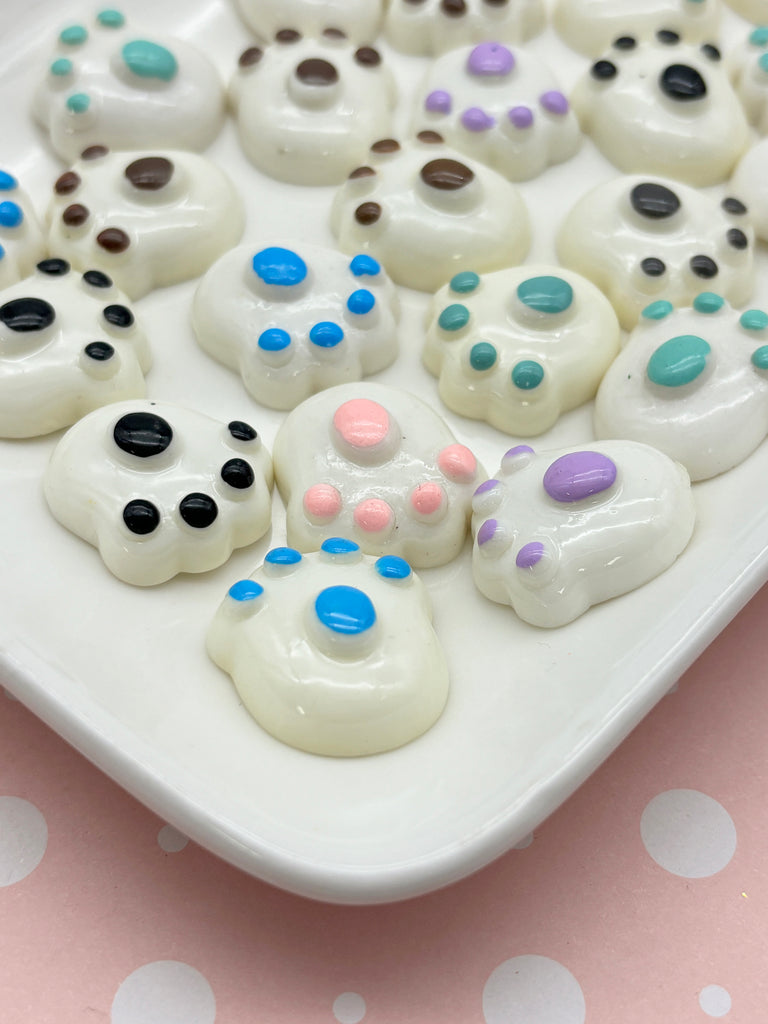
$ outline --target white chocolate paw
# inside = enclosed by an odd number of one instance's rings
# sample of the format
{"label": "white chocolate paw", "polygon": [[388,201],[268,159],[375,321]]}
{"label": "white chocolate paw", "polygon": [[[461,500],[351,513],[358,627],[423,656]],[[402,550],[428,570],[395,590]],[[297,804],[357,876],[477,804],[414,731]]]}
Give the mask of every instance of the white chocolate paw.
{"label": "white chocolate paw", "polygon": [[625,438],[650,444],[684,465],[693,481],[709,478],[742,462],[768,434],[768,313],[754,308],[738,314],[717,293],[705,292],[696,297],[691,307],[677,309],[662,299],[649,306],[600,385],[594,408],[595,429],[598,437]]}
{"label": "white chocolate paw", "polygon": [[563,162],[575,154],[581,142],[581,131],[576,117],[549,68],[533,54],[517,49],[513,51],[502,43],[486,41],[475,46],[461,47],[439,57],[432,65],[418,99],[414,129],[431,128],[437,130],[452,147],[492,167],[511,180],[522,181],[535,177],[552,164]]}
{"label": "white chocolate paw", "polygon": [[725,180],[749,143],[749,127],[740,102],[721,63],[720,51],[711,43],[696,45],[683,42],[675,31],[659,29],[654,40],[638,41],[630,36],[621,37],[579,80],[570,98],[582,126],[606,158],[623,171],[672,176],[693,186],[704,186]]}
{"label": "white chocolate paw", "polygon": [[516,43],[523,42],[542,31],[546,18],[543,0],[391,0],[385,23],[385,33],[390,43],[401,52],[417,55],[436,55],[469,43],[477,43],[492,39]]}
{"label": "white chocolate paw", "polygon": [[45,496],[53,516],[70,531],[97,547],[109,571],[125,582],[142,586],[162,583],[181,572],[200,573],[224,564],[234,549],[253,543],[267,531],[271,522],[272,465],[270,457],[253,427],[237,419],[227,425],[191,409],[147,400],[125,402],[95,411],[70,428],[55,448],[44,478]]}
{"label": "white chocolate paw", "polygon": [[549,429],[562,413],[592,399],[602,376],[620,348],[619,322],[609,301],[596,286],[579,275],[557,267],[528,265],[495,272],[482,277],[468,271],[458,275],[434,297],[423,353],[424,365],[439,378],[439,395],[448,407],[461,415],[484,420],[506,433],[529,437]]}
{"label": "white chocolate paw", "polygon": [[333,537],[317,553],[301,555],[295,548],[274,548],[251,578],[234,583],[217,612],[207,634],[209,656],[231,676],[244,705],[262,727],[283,742],[311,753],[334,756],[358,756],[386,751],[408,743],[430,728],[441,714],[448,695],[448,664],[431,622],[431,604],[425,586],[403,559],[389,555],[377,559],[363,555],[356,543]]}
{"label": "white chocolate paw", "polygon": [[369,382],[335,387],[311,397],[289,414],[278,431],[273,451],[277,484],[287,508],[287,542],[303,551],[315,550],[329,537],[340,535],[354,539],[367,554],[397,554],[419,569],[448,563],[459,554],[467,534],[471,495],[483,473],[470,449],[458,443],[447,425],[431,407],[406,391]]}
{"label": "white chocolate paw", "polygon": [[35,119],[50,136],[52,147],[66,162],[74,161],[85,148],[97,144],[119,149],[154,147],[203,150],[214,140],[222,125],[225,117],[224,86],[214,65],[199,49],[179,39],[150,37],[131,29],[122,13],[110,8],[80,22],[69,22],[62,28],[34,96],[32,110]]}
{"label": "white chocolate paw", "polygon": [[571,448],[537,454],[524,444],[507,451],[496,476],[479,486],[473,500],[473,576],[478,589],[491,600],[512,606],[519,617],[534,626],[557,627],[575,619],[593,605],[635,589],[667,569],[686,546],[693,530],[695,514],[690,483],[684,468],[650,446],[628,441],[601,441],[587,449]]}
{"label": "white chocolate paw", "polygon": [[348,253],[368,252],[381,262],[395,283],[421,290],[435,291],[462,269],[483,272],[522,262],[530,245],[530,225],[527,207],[518,189],[492,169],[469,159],[445,144],[438,132],[421,131],[413,143],[402,147],[395,139],[381,139],[371,147],[365,164],[353,170],[334,198],[330,224],[342,250]]}
{"label": "white chocolate paw", "polygon": [[44,234],[36,214],[27,195],[19,186],[16,177],[4,170],[0,170],[0,288],[4,288],[31,274],[45,253]]}
{"label": "white chocolate paw", "polygon": [[237,71],[230,84],[230,94],[235,110],[241,147],[250,161],[263,172],[279,180],[295,184],[316,185],[339,184],[365,156],[372,141],[390,132],[395,96],[395,81],[375,47],[352,44],[340,32],[304,39],[298,31],[284,29],[269,46],[253,45],[240,55]]}
{"label": "white chocolate paw", "polygon": [[84,151],[81,160],[57,179],[48,213],[50,250],[66,258],[77,268],[101,267],[130,297],[137,299],[151,290],[201,275],[219,255],[238,242],[245,222],[241,199],[225,173],[201,155],[180,151],[111,153],[98,145]]}
{"label": "white chocolate paw", "polygon": [[768,241],[768,176],[766,172],[768,157],[768,139],[762,139],[754,144],[745,154],[738,164],[728,187],[746,206],[756,235],[763,241]]}
{"label": "white chocolate paw", "polygon": [[398,298],[394,287],[378,263],[371,256],[359,255],[350,259],[336,251],[301,242],[290,247],[272,246],[255,251],[251,246],[241,246],[224,255],[207,273],[196,290],[192,308],[193,326],[200,345],[210,355],[241,374],[246,389],[259,403],[275,409],[291,409],[315,392],[380,371],[395,359],[398,349],[397,330]]}
{"label": "white chocolate paw", "polygon": [[558,260],[592,280],[609,297],[625,330],[633,327],[643,309],[656,298],[665,298],[677,305],[687,305],[707,286],[715,289],[736,307],[747,303],[754,288],[754,233],[744,203],[731,196],[721,200],[667,178],[649,179],[639,175],[620,177],[596,187],[578,200],[562,222],[557,235]]}
{"label": "white chocolate paw", "polygon": [[762,136],[768,134],[768,26],[755,27],[740,45],[732,49],[728,55],[728,65],[736,92],[743,106],[749,121]]}
{"label": "white chocolate paw", "polygon": [[678,33],[689,42],[702,42],[717,38],[720,21],[720,0],[556,0],[552,16],[554,28],[567,45],[586,56],[597,57],[610,47],[616,39],[629,36],[639,39],[651,39],[660,28]]}
{"label": "white chocolate paw", "polygon": [[38,436],[66,427],[86,414],[106,404],[145,396],[144,374],[149,370],[151,361],[147,340],[124,296],[103,272],[90,270],[83,275],[70,270],[69,263],[57,257],[41,260],[34,275],[0,291],[0,436],[16,438]]}
{"label": "white chocolate paw", "polygon": [[260,37],[273,37],[277,32],[287,29],[297,30],[305,34],[319,34],[324,30],[344,32],[349,38],[363,42],[369,42],[377,36],[383,16],[382,0],[234,0],[245,23]]}

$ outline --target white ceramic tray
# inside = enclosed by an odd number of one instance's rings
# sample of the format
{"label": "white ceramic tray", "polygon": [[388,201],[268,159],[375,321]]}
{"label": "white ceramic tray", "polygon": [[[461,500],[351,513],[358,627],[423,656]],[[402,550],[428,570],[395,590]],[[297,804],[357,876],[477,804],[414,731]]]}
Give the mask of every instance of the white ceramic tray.
{"label": "white ceramic tray", "polygon": [[[228,586],[254,569],[268,548],[284,541],[282,508],[276,497],[273,533],[211,574],[176,579],[155,589],[133,589],[110,577],[93,548],[69,534],[48,517],[39,481],[57,436],[40,440],[0,443],[0,659],[4,684],[44,720],[135,796],[199,843],[255,876],[305,896],[346,903],[380,903],[423,893],[464,877],[521,841],[601,763],[765,580],[768,569],[768,444],[727,475],[695,487],[699,517],[693,541],[673,568],[642,589],[594,609],[566,628],[537,631],[474,592],[468,548],[455,563],[423,574],[433,595],[436,626],[449,651],[452,693],[442,720],[422,738],[391,754],[347,760],[316,757],[285,747],[264,733],[241,707],[229,679],[209,662],[204,651],[205,628]],[[214,416],[250,420],[270,446],[281,417],[254,405],[236,376],[209,360],[195,344],[187,321],[192,284],[154,293],[137,303],[154,340],[155,366],[149,378],[150,397],[192,404]],[[54,32],[73,12],[50,0],[30,0],[11,17],[0,40],[0,165],[17,175],[42,209],[61,164],[48,152],[26,113],[43,27]],[[326,213],[333,190],[281,186],[260,176],[241,159],[231,123],[211,150],[241,187],[248,205],[247,241],[293,236],[332,244]],[[250,37],[226,0],[131,0],[122,7],[134,22],[201,42],[227,77]],[[615,173],[586,141],[578,158],[523,186],[536,229],[529,261],[554,260],[553,229],[578,193]],[[402,355],[379,379],[414,390],[440,407],[433,378],[419,364],[424,295],[403,291]],[[472,447],[491,473],[513,441],[482,424],[460,419],[442,410],[460,440]],[[541,449],[590,441],[590,409],[571,413],[535,444]],[[587,61],[568,52],[548,33],[530,45],[556,68],[566,89]],[[407,91],[426,67],[420,59],[398,57],[383,46]],[[748,26],[729,14],[726,38],[743,38]],[[768,303],[768,273],[761,253],[763,284],[754,305]]]}

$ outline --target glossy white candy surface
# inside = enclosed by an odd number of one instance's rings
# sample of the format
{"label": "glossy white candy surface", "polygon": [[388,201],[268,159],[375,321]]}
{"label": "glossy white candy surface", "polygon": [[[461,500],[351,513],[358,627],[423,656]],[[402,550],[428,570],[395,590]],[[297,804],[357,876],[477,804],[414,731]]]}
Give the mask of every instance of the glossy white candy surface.
{"label": "glossy white candy surface", "polygon": [[463,45],[493,39],[509,42],[522,42],[537,34],[544,28],[546,16],[544,3],[540,0],[503,0],[496,2],[484,0],[391,0],[385,22],[385,32],[388,40],[397,49],[407,54],[435,55]]}
{"label": "glossy white candy surface", "polygon": [[235,0],[235,4],[246,24],[260,37],[271,37],[280,30],[290,29],[318,34],[327,29],[342,30],[351,38],[363,42],[370,42],[378,33],[383,14],[382,0]]}
{"label": "glossy white candy surface", "polygon": [[741,159],[727,188],[747,206],[750,221],[758,238],[768,242],[768,176],[765,171],[768,166],[768,139],[762,139],[754,144]]}
{"label": "glossy white candy surface", "polygon": [[597,57],[619,37],[651,38],[660,28],[679,32],[688,42],[717,40],[720,20],[720,0],[556,0],[552,14],[553,26],[565,43],[586,56]]}

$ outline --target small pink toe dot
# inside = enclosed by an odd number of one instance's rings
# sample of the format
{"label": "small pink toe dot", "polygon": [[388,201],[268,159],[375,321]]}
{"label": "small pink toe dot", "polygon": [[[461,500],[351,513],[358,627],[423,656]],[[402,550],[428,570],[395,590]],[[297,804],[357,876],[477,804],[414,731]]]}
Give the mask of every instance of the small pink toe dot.
{"label": "small pink toe dot", "polygon": [[410,499],[413,507],[417,513],[424,516],[428,516],[436,512],[442,505],[445,497],[445,493],[442,487],[436,482],[427,482],[417,486],[412,492]]}
{"label": "small pink toe dot", "polygon": [[364,449],[374,447],[383,441],[389,432],[390,422],[388,413],[380,404],[368,399],[353,399],[346,402],[337,409],[333,418],[334,427],[343,440],[352,447]]}
{"label": "small pink toe dot", "polygon": [[455,444],[449,446],[441,451],[438,457],[438,465],[442,473],[454,482],[465,483],[471,482],[475,478],[477,471],[477,462],[472,452],[466,447],[460,444]]}
{"label": "small pink toe dot", "polygon": [[376,498],[363,500],[354,509],[354,522],[362,530],[369,533],[378,533],[388,528],[393,520],[393,511],[387,502]]}
{"label": "small pink toe dot", "polygon": [[342,503],[340,494],[331,484],[315,484],[306,491],[303,499],[304,509],[308,516],[317,519],[330,520],[336,517],[341,510]]}

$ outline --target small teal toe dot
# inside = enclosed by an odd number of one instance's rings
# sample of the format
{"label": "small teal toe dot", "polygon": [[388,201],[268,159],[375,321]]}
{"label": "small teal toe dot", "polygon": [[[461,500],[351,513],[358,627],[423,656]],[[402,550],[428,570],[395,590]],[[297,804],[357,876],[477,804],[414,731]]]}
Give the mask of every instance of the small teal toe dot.
{"label": "small teal toe dot", "polygon": [[321,550],[329,554],[348,554],[359,550],[359,545],[352,541],[342,538],[334,537],[336,538],[329,538],[322,543]]}
{"label": "small teal toe dot", "polygon": [[768,73],[768,52],[761,54],[758,60],[758,65],[761,71]]}
{"label": "small teal toe dot", "polygon": [[59,58],[50,64],[50,71],[54,76],[63,77],[71,73],[73,68],[72,61],[66,58]]}
{"label": "small teal toe dot", "polygon": [[10,173],[0,170],[0,191],[11,191],[18,187],[18,181]]}
{"label": "small teal toe dot", "polygon": [[236,601],[240,602],[244,602],[256,599],[262,594],[264,589],[260,584],[253,580],[248,579],[244,579],[235,583],[229,588],[228,595]]}
{"label": "small teal toe dot", "polygon": [[302,555],[298,550],[288,547],[277,547],[269,551],[265,557],[265,562],[275,565],[292,565],[296,564],[302,560]]}
{"label": "small teal toe dot", "polygon": [[309,332],[310,341],[315,345],[322,348],[331,348],[336,346],[343,340],[344,336],[343,330],[339,325],[332,322],[319,322],[312,327]]}
{"label": "small teal toe dot", "polygon": [[178,67],[176,59],[171,52],[161,45],[144,40],[134,40],[126,43],[122,50],[122,57],[129,70],[139,77],[157,79],[164,81],[170,81],[175,77]]}
{"label": "small teal toe dot", "polygon": [[379,274],[381,269],[379,263],[372,257],[366,254],[357,254],[351,261],[349,267],[350,271],[356,276],[375,276]]}
{"label": "small teal toe dot", "polygon": [[77,114],[86,112],[90,106],[90,97],[84,93],[77,93],[67,97],[66,104],[67,108],[73,113]]}
{"label": "small teal toe dot", "polygon": [[742,327],[749,330],[762,330],[768,327],[768,314],[762,310],[756,309],[752,309],[744,312],[741,316],[739,322]]}
{"label": "small teal toe dot", "polygon": [[253,256],[252,265],[254,272],[267,284],[288,287],[301,283],[307,276],[307,266],[303,259],[296,253],[288,249],[277,247],[269,247],[258,252]]}
{"label": "small teal toe dot", "polygon": [[258,347],[267,352],[276,352],[281,351],[288,347],[291,343],[290,335],[285,330],[278,328],[270,328],[261,333],[258,340]]}
{"label": "small teal toe dot", "polygon": [[387,555],[381,557],[376,561],[375,566],[376,570],[380,576],[386,579],[406,579],[411,575],[412,571],[408,562],[397,556]]}
{"label": "small teal toe dot", "polygon": [[110,28],[119,28],[123,26],[125,22],[125,17],[120,11],[113,9],[106,9],[101,11],[97,15],[97,20],[102,26]]}
{"label": "small teal toe dot", "polygon": [[751,358],[751,362],[757,369],[764,370],[768,370],[768,345],[756,349]]}
{"label": "small teal toe dot", "polygon": [[657,300],[646,306],[642,311],[641,316],[646,319],[657,320],[661,320],[672,312],[674,308],[672,303],[666,300]]}
{"label": "small teal toe dot", "polygon": [[73,25],[67,27],[61,31],[59,38],[62,43],[68,45],[79,45],[85,42],[88,37],[88,33],[84,26],[78,25]]}
{"label": "small teal toe dot", "polygon": [[12,228],[19,226],[23,221],[24,218],[22,209],[14,202],[7,200],[0,203],[0,226]]}
{"label": "small teal toe dot", "polygon": [[490,369],[495,364],[497,357],[497,352],[495,347],[491,344],[487,342],[478,342],[471,348],[469,359],[471,367],[477,371],[484,371]]}
{"label": "small teal toe dot", "polygon": [[659,346],[649,359],[646,370],[648,378],[654,383],[666,387],[680,387],[692,382],[704,371],[711,347],[704,339],[693,335],[682,335],[670,339]]}
{"label": "small teal toe dot", "polygon": [[438,324],[443,330],[451,332],[461,330],[468,322],[470,318],[470,313],[466,306],[459,304],[451,304],[443,309],[438,320]]}
{"label": "small teal toe dot", "polygon": [[541,276],[521,282],[517,289],[517,295],[520,301],[530,308],[538,312],[553,314],[560,313],[569,308],[573,301],[573,290],[569,283],[561,278],[554,276]]}
{"label": "small teal toe dot", "polygon": [[531,360],[522,360],[513,368],[512,375],[512,380],[514,385],[521,390],[532,390],[540,385],[544,377],[544,369],[538,362]]}
{"label": "small teal toe dot", "polygon": [[714,313],[718,311],[723,307],[725,300],[720,296],[712,292],[703,292],[696,296],[693,302],[693,306],[696,311],[701,313],[708,314]]}
{"label": "small teal toe dot", "polygon": [[347,300],[347,306],[350,312],[355,314],[362,315],[369,313],[375,307],[375,296],[368,289],[359,289],[352,293]]}
{"label": "small teal toe dot", "polygon": [[457,274],[450,280],[450,288],[454,293],[463,294],[470,293],[478,287],[481,279],[477,273],[470,271],[465,271]]}
{"label": "small teal toe dot", "polygon": [[768,26],[758,26],[750,33],[749,40],[750,44],[757,47],[765,47],[768,43]]}
{"label": "small teal toe dot", "polygon": [[372,601],[365,593],[354,587],[341,585],[325,588],[315,599],[315,611],[320,622],[334,632],[350,636],[359,635],[372,627],[377,619]]}

